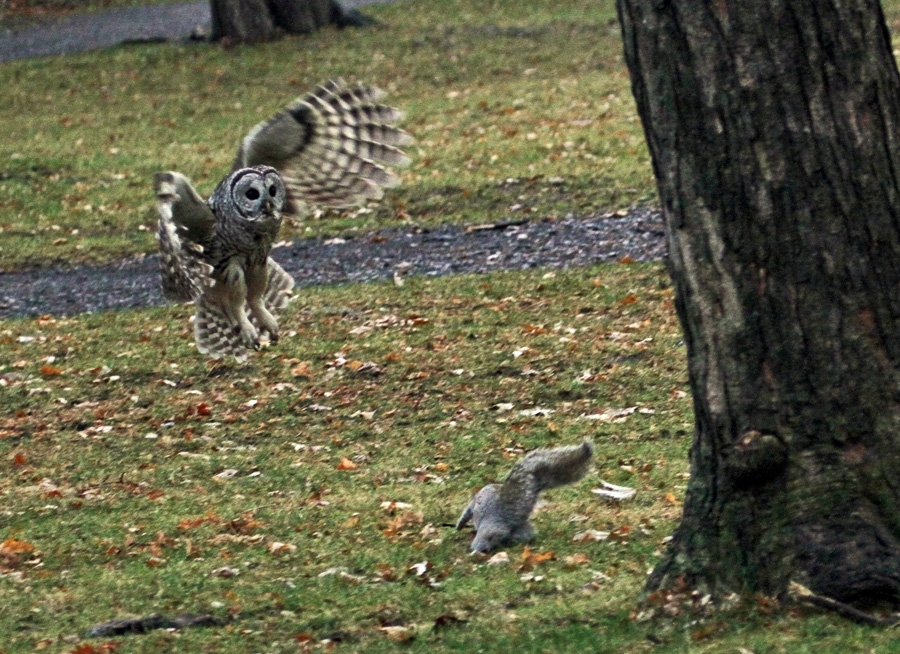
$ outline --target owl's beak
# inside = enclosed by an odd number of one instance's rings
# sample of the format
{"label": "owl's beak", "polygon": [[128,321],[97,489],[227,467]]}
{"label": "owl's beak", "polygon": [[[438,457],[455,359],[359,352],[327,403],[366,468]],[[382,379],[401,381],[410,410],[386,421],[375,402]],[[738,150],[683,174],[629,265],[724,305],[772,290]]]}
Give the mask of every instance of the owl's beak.
{"label": "owl's beak", "polygon": [[267,215],[272,215],[274,212],[274,202],[269,198],[264,199],[261,207],[263,212]]}

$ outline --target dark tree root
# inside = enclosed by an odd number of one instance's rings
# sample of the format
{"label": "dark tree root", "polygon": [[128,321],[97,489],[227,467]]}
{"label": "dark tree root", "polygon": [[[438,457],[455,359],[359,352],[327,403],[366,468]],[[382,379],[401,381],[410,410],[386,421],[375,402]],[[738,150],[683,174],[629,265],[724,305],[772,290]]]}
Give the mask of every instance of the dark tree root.
{"label": "dark tree root", "polygon": [[157,613],[138,618],[129,618],[112,620],[92,627],[87,631],[87,637],[96,638],[133,634],[140,634],[157,629],[180,629],[192,627],[204,627],[221,626],[227,624],[228,620],[207,614],[198,615],[194,614],[181,614],[169,617]]}
{"label": "dark tree root", "polygon": [[863,506],[849,505],[835,508],[831,525],[802,525],[797,532],[797,557],[794,564],[801,572],[799,577],[815,595],[832,598],[842,603],[865,607],[881,601],[900,606],[900,541],[878,520],[873,511]]}
{"label": "dark tree root", "polygon": [[822,595],[818,595],[796,582],[791,582],[789,594],[799,601],[832,611],[856,623],[878,626],[888,627],[900,624],[900,614],[894,614],[887,616],[881,616],[865,612],[845,603]]}

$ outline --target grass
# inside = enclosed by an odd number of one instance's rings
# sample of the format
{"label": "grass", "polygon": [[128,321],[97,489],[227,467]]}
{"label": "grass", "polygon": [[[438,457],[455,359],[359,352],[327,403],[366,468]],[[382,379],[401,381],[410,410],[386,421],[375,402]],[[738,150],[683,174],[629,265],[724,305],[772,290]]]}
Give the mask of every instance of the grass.
{"label": "grass", "polygon": [[7,91],[0,107],[0,130],[13,136],[0,145],[0,270],[106,260],[154,251],[155,216],[150,180],[158,169],[177,169],[190,176],[202,192],[208,194],[229,168],[239,141],[250,128],[323,79],[338,77],[366,80],[390,91],[389,101],[407,111],[404,126],[417,137],[412,165],[403,172],[403,184],[369,213],[350,212],[307,221],[285,231],[286,238],[408,223],[431,225],[441,222],[478,223],[525,215],[539,218],[623,207],[654,198],[652,177],[620,50],[612,2],[523,3],[465,1],[450,3],[406,2],[365,8],[385,25],[365,30],[324,30],[312,36],[226,50],[216,45],[134,45],[103,52],[7,63],[0,67],[0,82]]}
{"label": "grass", "polygon": [[[681,512],[692,420],[683,349],[667,280],[661,265],[615,264],[587,270],[517,273],[304,289],[283,319],[285,338],[241,366],[207,363],[193,348],[188,307],[0,322],[0,627],[0,653],[397,651],[448,652],[899,652],[893,632],[860,627],[811,610],[781,608],[765,598],[744,598],[724,613],[682,610],[671,619],[645,620],[638,602],[643,584]],[[521,212],[539,217],[610,209],[653,200],[651,175],[620,56],[611,2],[410,2],[367,8],[389,27],[335,33],[227,51],[211,46],[135,46],[98,53],[0,66],[6,93],[0,120],[10,138],[0,148],[0,260],[4,269],[119,258],[153,250],[150,176],[160,168],[180,168],[207,192],[224,172],[240,135],[318,79],[337,76],[370,80],[388,89],[419,141],[403,184],[369,213],[334,215],[287,230],[286,237],[404,223],[485,222]],[[525,450],[595,440],[595,472],[576,485],[549,492],[534,520],[539,536],[532,548],[510,547],[508,564],[491,565],[466,553],[471,534],[449,527],[480,485],[501,479]],[[111,619],[155,613],[210,613],[237,619],[224,626],[84,641],[86,627]],[[589,492],[602,479],[638,489],[632,502],[605,505]],[[576,541],[574,535],[592,529],[611,533],[605,541]]]}
{"label": "grass", "polygon": [[[778,611],[770,602],[751,598],[726,615],[687,615],[671,623],[639,620],[641,586],[679,515],[685,481],[691,416],[680,337],[666,275],[659,265],[618,264],[587,270],[498,274],[304,290],[282,321],[292,333],[242,366],[211,365],[194,352],[187,306],[55,319],[5,321],[0,328],[5,361],[0,386],[7,417],[0,419],[0,526],[0,605],[0,652],[94,652],[110,641],[130,652],[176,651],[267,652],[319,651],[537,652],[616,651],[779,652],[846,651],[848,643],[865,642],[879,652],[897,651],[891,633],[854,627],[829,616]],[[526,449],[584,439],[596,441],[595,473],[579,484],[550,492],[534,520],[540,536],[532,549],[509,548],[510,563],[495,566],[466,554],[471,534],[450,528],[477,487],[502,478]],[[206,612],[239,618],[227,626],[76,642],[87,627],[110,619],[154,613]],[[605,505],[588,491],[602,480],[637,488],[635,501]],[[608,540],[577,542],[575,534],[592,529],[612,533]],[[230,578],[213,574],[224,567],[239,572]]]}

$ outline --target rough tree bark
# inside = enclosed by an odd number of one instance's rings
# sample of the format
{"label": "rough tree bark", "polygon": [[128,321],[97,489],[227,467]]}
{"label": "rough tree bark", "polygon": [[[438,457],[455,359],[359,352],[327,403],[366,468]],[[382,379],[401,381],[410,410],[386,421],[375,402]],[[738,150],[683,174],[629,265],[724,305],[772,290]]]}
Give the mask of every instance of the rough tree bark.
{"label": "rough tree bark", "polygon": [[753,591],[781,595],[792,578],[819,593],[849,602],[877,599],[900,601],[900,148],[900,80],[878,0],[759,0],[751,3],[716,0],[617,0],[632,88],[648,142],[667,226],[677,311],[684,330],[695,413],[691,473],[680,526],[648,583],[648,591],[686,584],[712,592]]}
{"label": "rough tree bark", "polygon": [[333,23],[339,27],[370,25],[373,21],[355,10],[346,10],[335,0],[211,0],[212,27],[211,40],[224,39],[231,43],[248,43],[272,40],[284,33],[293,34],[306,34]]}

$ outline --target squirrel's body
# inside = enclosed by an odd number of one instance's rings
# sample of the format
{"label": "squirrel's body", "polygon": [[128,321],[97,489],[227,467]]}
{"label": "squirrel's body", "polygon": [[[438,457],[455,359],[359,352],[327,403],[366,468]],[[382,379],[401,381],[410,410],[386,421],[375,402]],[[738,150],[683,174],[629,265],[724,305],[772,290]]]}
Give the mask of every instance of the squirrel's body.
{"label": "squirrel's body", "polygon": [[586,440],[581,445],[537,450],[530,453],[515,465],[503,483],[487,485],[478,492],[459,518],[456,528],[461,529],[471,521],[475,527],[476,535],[471,546],[473,552],[488,552],[502,545],[529,542],[534,538],[534,530],[528,520],[542,491],[577,481],[586,475],[593,452],[593,444]]}

